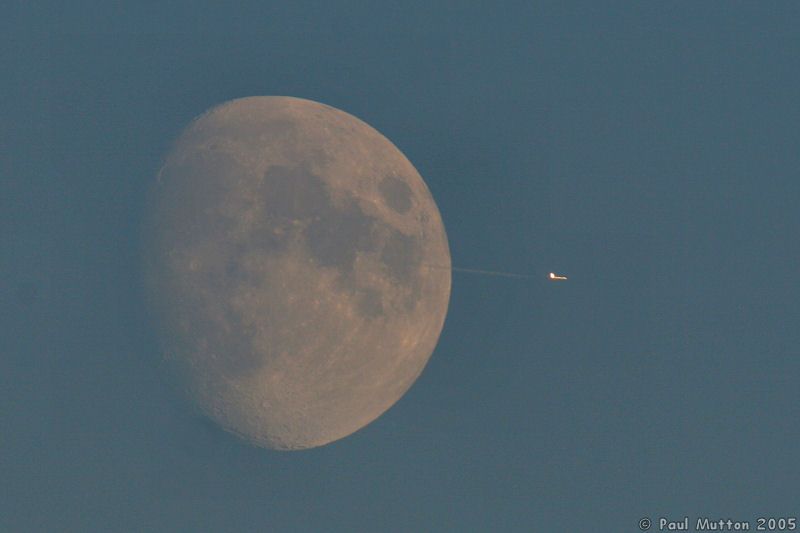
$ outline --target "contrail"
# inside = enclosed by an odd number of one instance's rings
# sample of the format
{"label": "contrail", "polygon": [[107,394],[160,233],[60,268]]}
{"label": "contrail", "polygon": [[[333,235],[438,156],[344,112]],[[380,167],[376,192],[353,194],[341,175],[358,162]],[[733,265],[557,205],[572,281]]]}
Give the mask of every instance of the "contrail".
{"label": "contrail", "polygon": [[513,273],[497,271],[492,271],[475,269],[471,269],[456,267],[451,267],[451,270],[461,272],[478,274],[495,276],[513,278],[532,278],[533,276],[529,275]]}
{"label": "contrail", "polygon": [[431,268],[447,269],[460,272],[484,275],[522,279],[529,279],[535,277],[531,275],[521,274],[506,272],[464,268],[451,266],[449,267],[438,265],[425,265]]}

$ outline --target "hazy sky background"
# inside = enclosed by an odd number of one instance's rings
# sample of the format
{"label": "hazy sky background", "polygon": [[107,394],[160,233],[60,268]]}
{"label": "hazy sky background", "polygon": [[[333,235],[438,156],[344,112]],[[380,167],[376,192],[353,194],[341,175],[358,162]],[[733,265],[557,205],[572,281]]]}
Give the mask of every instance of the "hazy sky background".
{"label": "hazy sky background", "polygon": [[[743,519],[800,514],[800,307],[800,210],[800,5],[793,2],[506,2],[263,2],[240,8],[205,2],[11,3],[0,17],[0,477],[0,531],[21,531],[637,531],[638,518],[688,515]],[[377,421],[349,437],[316,450],[288,453],[252,448],[184,410],[169,387],[139,298],[137,233],[144,193],[171,141],[192,118],[224,100],[251,95],[289,95],[317,100],[349,112],[381,131],[405,153],[426,181],[442,213],[455,266],[570,275],[564,284],[454,274],[449,314],[438,346],[424,373],[404,398]]]}

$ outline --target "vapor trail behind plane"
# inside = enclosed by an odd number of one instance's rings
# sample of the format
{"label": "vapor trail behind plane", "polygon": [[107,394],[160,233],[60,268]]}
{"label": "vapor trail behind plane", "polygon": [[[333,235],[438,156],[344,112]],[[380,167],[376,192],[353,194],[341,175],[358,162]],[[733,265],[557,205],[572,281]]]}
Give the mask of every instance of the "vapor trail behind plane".
{"label": "vapor trail behind plane", "polygon": [[535,277],[531,275],[506,272],[464,268],[451,266],[449,267],[438,265],[425,265],[430,268],[447,269],[452,271],[468,273],[501,277],[523,279],[529,279]]}
{"label": "vapor trail behind plane", "polygon": [[492,271],[475,269],[471,269],[456,267],[450,267],[454,271],[486,275],[513,278],[531,278],[534,276],[528,275],[497,271]]}

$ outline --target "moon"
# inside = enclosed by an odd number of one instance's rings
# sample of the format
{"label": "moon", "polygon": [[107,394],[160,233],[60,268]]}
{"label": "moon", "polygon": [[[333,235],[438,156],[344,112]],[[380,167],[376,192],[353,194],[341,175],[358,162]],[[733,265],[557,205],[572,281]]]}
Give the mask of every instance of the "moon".
{"label": "moon", "polygon": [[192,403],[223,427],[256,445],[286,451],[320,446],[349,435],[376,419],[402,397],[421,373],[436,346],[447,312],[451,282],[449,247],[441,216],[428,188],[412,164],[386,137],[354,116],[320,103],[291,97],[263,96],[231,100],[199,116],[183,131],[166,157],[151,189],[143,229],[143,266],[146,291],[165,357]]}

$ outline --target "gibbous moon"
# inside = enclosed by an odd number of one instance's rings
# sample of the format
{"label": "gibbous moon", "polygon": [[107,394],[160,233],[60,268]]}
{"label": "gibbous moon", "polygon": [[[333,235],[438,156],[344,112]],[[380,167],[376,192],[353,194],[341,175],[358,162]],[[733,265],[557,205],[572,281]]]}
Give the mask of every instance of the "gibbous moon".
{"label": "gibbous moon", "polygon": [[260,446],[291,450],[320,446],[353,433],[381,415],[409,389],[429,360],[443,327],[450,294],[450,253],[441,217],[428,188],[409,160],[379,132],[347,113],[316,102],[288,97],[249,97],[226,102],[194,120],[178,138],[153,184],[144,226],[144,265],[147,290],[165,357],[174,367],[180,383],[194,404],[223,427]]}

